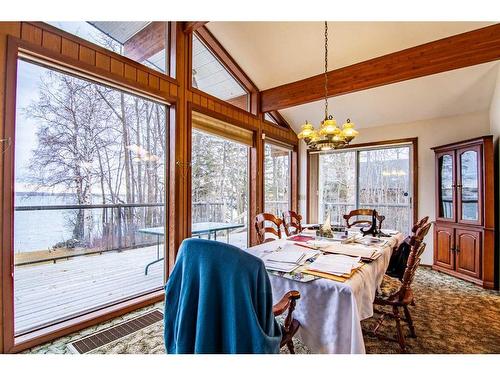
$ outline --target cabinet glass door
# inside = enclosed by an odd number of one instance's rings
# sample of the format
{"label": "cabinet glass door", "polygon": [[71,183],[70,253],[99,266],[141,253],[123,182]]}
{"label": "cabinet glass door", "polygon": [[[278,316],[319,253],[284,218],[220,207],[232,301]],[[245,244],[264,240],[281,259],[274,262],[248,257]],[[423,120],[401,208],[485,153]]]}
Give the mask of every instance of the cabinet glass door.
{"label": "cabinet glass door", "polygon": [[457,185],[459,222],[481,224],[480,200],[481,198],[480,189],[481,185],[479,172],[480,168],[479,160],[480,158],[480,146],[475,146],[458,150],[458,180]]}
{"label": "cabinet glass door", "polygon": [[437,208],[438,217],[444,220],[455,221],[455,186],[454,151],[449,152],[438,155],[438,210]]}

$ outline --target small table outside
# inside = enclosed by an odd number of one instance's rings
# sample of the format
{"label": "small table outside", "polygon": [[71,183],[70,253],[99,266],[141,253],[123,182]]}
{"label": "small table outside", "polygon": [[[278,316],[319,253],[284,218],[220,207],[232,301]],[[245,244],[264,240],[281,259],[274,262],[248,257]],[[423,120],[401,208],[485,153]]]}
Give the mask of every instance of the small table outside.
{"label": "small table outside", "polygon": [[[244,227],[244,224],[230,223],[210,222],[192,223],[192,235],[195,236],[201,237],[201,235],[207,234],[209,241],[213,233],[215,241],[217,238],[217,231],[226,230],[227,232],[227,241],[229,244],[229,236],[230,230]],[[145,268],[145,275],[147,275],[149,267],[154,264],[163,260],[165,258],[160,256],[159,246],[160,244],[160,237],[164,237],[164,227],[154,227],[150,228],[143,228],[138,230],[138,232],[157,236],[157,259],[147,264]]]}

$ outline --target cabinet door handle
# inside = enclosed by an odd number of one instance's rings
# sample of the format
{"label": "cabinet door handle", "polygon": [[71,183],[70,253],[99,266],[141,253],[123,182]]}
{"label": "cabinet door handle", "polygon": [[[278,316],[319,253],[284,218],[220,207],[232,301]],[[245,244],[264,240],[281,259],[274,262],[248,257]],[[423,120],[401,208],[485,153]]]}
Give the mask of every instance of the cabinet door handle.
{"label": "cabinet door handle", "polygon": [[457,246],[457,248],[455,248],[455,250],[458,254],[460,251],[460,250]]}

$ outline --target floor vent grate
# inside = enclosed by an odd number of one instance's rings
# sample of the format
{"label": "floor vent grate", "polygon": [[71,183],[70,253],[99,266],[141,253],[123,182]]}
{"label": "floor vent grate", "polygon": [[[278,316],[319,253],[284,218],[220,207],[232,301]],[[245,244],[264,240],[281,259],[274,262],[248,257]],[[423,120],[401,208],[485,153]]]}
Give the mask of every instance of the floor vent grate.
{"label": "floor vent grate", "polygon": [[142,315],[105,329],[101,330],[79,339],[68,343],[68,347],[73,353],[82,354],[88,353],[100,347],[121,339],[138,331],[163,320],[163,313],[159,310],[153,310]]}

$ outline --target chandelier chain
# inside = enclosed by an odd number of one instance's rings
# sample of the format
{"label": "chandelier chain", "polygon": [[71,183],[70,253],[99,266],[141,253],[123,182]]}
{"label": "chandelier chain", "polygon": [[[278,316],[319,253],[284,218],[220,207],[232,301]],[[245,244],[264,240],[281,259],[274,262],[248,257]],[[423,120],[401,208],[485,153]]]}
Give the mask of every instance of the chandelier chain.
{"label": "chandelier chain", "polygon": [[327,76],[328,68],[328,23],[329,22],[325,21],[325,35],[324,33],[325,39],[325,69],[324,73],[325,79],[325,120],[329,119],[328,118],[328,74]]}

